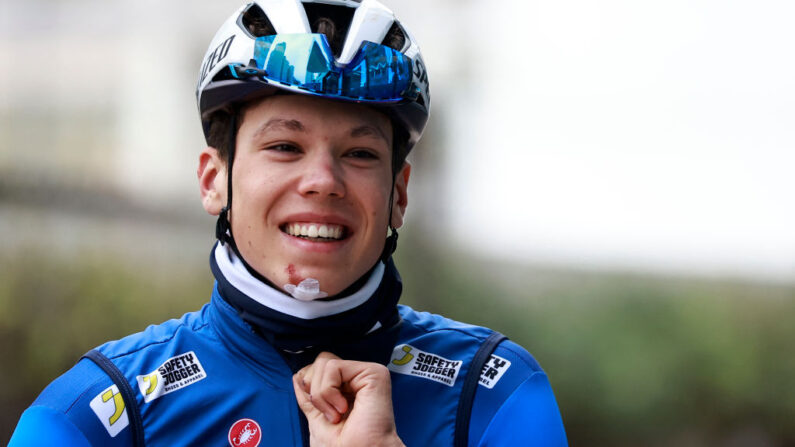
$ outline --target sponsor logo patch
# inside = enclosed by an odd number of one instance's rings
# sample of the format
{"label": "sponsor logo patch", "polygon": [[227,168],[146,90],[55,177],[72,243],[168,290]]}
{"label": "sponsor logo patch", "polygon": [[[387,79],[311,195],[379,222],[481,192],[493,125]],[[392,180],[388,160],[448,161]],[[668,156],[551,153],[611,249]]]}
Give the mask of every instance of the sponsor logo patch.
{"label": "sponsor logo patch", "polygon": [[89,406],[95,413],[111,437],[114,437],[129,425],[129,419],[122,396],[117,386],[114,384],[101,392],[90,401]]}
{"label": "sponsor logo patch", "polygon": [[402,344],[395,347],[390,361],[388,365],[388,369],[397,373],[415,376],[435,381],[453,387],[461,367],[462,361],[458,360],[450,360],[434,354],[420,350],[407,344]]}
{"label": "sponsor logo patch", "polygon": [[239,420],[233,424],[228,433],[228,439],[230,446],[237,447],[243,446],[248,447],[257,447],[261,440],[262,436],[260,427],[257,422],[251,419],[245,418]]}
{"label": "sponsor logo patch", "polygon": [[193,351],[175,356],[165,361],[160,367],[148,374],[136,376],[139,388],[147,403],[164,395],[178,390],[206,378],[207,376],[198,358]]}
{"label": "sponsor logo patch", "polygon": [[479,379],[479,384],[491,390],[501,378],[510,366],[511,362],[508,360],[496,355],[492,354],[483,367]]}

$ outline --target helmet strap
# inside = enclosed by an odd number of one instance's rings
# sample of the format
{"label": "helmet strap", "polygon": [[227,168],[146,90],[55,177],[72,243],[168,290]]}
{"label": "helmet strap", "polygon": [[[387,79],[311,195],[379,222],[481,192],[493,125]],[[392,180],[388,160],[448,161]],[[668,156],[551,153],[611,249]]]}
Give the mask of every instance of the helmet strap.
{"label": "helmet strap", "polygon": [[233,162],[235,157],[237,126],[237,110],[232,109],[229,130],[229,135],[227,159],[227,204],[222,209],[218,216],[216,224],[216,236],[222,245],[227,242],[237,252],[232,233],[232,229],[229,217],[231,211],[233,194],[232,183]]}
{"label": "helmet strap", "polygon": [[389,208],[388,227],[390,231],[390,235],[386,239],[384,248],[380,258],[385,264],[395,251],[397,247],[398,233],[396,228],[392,226],[391,220],[392,222],[393,205],[396,174],[393,174],[392,183],[389,200]]}

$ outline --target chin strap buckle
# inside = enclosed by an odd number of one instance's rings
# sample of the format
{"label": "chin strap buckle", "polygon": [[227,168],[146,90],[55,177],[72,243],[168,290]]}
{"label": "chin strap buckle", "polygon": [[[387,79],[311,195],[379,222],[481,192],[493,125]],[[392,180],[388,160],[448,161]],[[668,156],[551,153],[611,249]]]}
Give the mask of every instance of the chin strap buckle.
{"label": "chin strap buckle", "polygon": [[228,242],[231,242],[230,229],[229,219],[227,218],[228,212],[226,205],[221,211],[218,216],[216,223],[216,237],[220,242],[223,245]]}
{"label": "chin strap buckle", "polygon": [[381,256],[381,259],[385,264],[391,256],[395,251],[397,247],[398,233],[396,229],[390,226],[391,235],[386,238],[384,249]]}

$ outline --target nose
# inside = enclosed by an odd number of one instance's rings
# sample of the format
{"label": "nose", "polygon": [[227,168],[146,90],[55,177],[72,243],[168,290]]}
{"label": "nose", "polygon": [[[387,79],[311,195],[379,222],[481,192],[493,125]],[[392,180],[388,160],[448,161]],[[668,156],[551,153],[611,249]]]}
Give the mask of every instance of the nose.
{"label": "nose", "polygon": [[345,187],[342,176],[341,168],[332,155],[318,151],[315,153],[306,157],[300,182],[298,187],[301,194],[307,196],[330,197],[341,198],[345,196]]}

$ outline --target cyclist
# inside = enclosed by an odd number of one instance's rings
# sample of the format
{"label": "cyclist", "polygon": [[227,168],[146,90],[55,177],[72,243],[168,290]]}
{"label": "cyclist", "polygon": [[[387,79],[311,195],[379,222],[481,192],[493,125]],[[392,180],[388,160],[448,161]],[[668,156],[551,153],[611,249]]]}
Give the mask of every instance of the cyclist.
{"label": "cyclist", "polygon": [[216,280],[210,302],[198,311],[92,350],[70,370],[50,384],[23,415],[9,445],[18,446],[42,442],[76,446],[179,445],[331,445],[354,446],[401,445],[567,445],[561,418],[546,375],[526,350],[489,329],[467,325],[398,305],[402,283],[391,257],[408,202],[407,189],[411,169],[405,158],[421,136],[430,108],[428,78],[418,45],[389,9],[374,0],[255,0],[232,15],[213,38],[200,70],[196,96],[208,146],[199,156],[198,178],[204,209],[218,218],[210,265]]}

